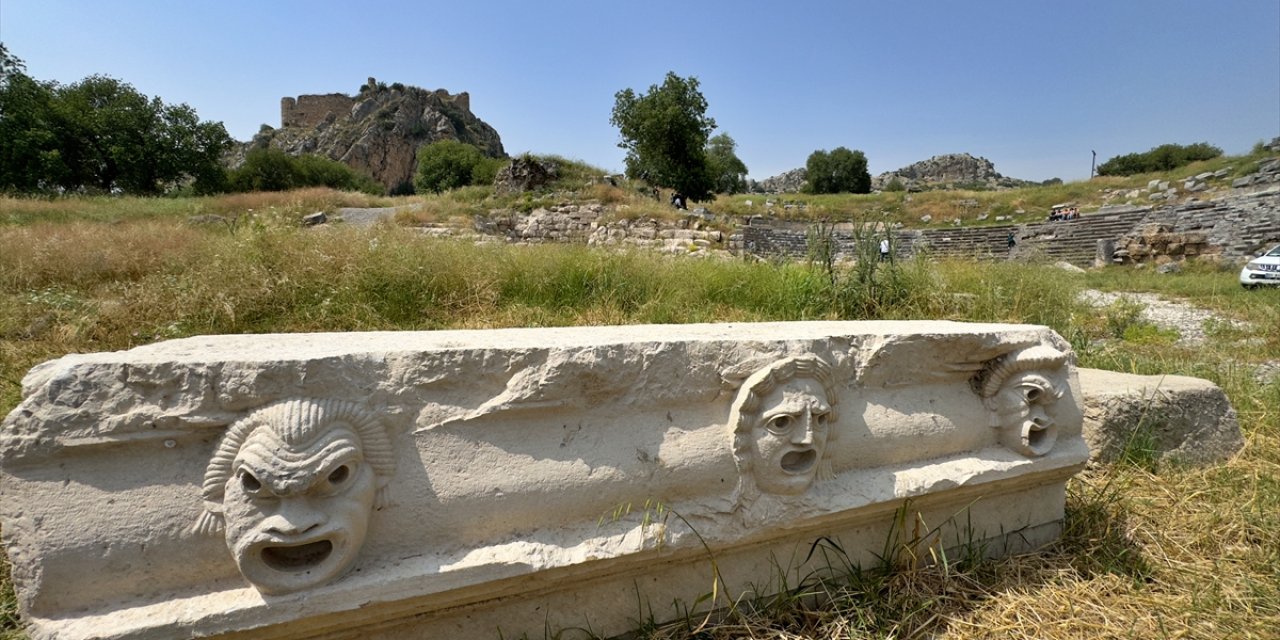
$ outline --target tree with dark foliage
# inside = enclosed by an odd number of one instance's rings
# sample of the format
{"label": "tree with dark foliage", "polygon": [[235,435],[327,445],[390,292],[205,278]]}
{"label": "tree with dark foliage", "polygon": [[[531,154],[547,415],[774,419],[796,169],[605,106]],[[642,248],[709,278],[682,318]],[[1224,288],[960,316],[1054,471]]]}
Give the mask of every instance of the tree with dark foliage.
{"label": "tree with dark foliage", "polygon": [[707,102],[700,92],[698,79],[692,77],[684,79],[669,71],[662,85],[652,85],[647,94],[637,94],[629,88],[616,93],[611,123],[618,127],[622,140],[617,146],[628,151],[625,161],[627,177],[644,180],[655,186],[673,189],[695,202],[709,199],[715,186],[707,161],[707,145],[710,134],[716,127],[715,121],[706,115]]}

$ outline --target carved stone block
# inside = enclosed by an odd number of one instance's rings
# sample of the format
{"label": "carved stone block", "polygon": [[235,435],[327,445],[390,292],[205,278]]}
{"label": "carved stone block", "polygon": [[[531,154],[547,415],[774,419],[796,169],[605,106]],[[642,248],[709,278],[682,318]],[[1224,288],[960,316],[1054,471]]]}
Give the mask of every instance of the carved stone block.
{"label": "carved stone block", "polygon": [[[23,399],[0,430],[0,522],[23,614],[34,638],[302,637],[513,637],[573,626],[613,635],[635,627],[640,601],[660,620],[683,614],[671,604],[721,606],[745,594],[766,592],[780,569],[801,574],[821,565],[815,549],[835,541],[850,562],[873,562],[890,541],[942,550],[975,544],[991,555],[1035,547],[1057,537],[1063,513],[1064,483],[1086,460],[1078,377],[1068,344],[1046,327],[937,322],[812,322],[431,332],[210,336],[158,343],[122,352],[72,355],[35,367],[23,381]],[[901,540],[905,518],[924,535]]]}

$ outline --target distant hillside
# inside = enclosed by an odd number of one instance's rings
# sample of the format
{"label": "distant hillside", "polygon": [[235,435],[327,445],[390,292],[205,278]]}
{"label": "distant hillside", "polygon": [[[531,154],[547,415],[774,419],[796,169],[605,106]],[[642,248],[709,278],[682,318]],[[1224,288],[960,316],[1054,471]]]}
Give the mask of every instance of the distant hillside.
{"label": "distant hillside", "polygon": [[[905,190],[916,191],[959,188],[985,190],[1016,188],[1033,185],[1037,183],[1006,177],[995,171],[993,163],[985,158],[975,157],[967,153],[936,156],[890,172],[886,172],[872,178],[872,190],[884,190],[895,178]],[[804,168],[797,168],[752,184],[754,192],[796,193],[802,191],[806,180]]]}
{"label": "distant hillside", "polygon": [[954,188],[977,189],[993,189],[1016,188],[1035,184],[1030,182],[1006,177],[996,172],[993,164],[990,160],[965,153],[936,156],[893,171],[880,174],[872,179],[872,189],[883,190],[896,178],[905,189],[910,191]]}
{"label": "distant hillside", "polygon": [[439,140],[457,140],[477,146],[489,157],[507,157],[497,131],[470,112],[470,96],[465,92],[453,95],[444,90],[429,91],[396,83],[389,86],[370,78],[357,95],[333,94],[286,97],[281,100],[281,128],[266,127],[232,156],[231,165],[238,166],[249,149],[271,146],[294,155],[316,153],[342,162],[371,176],[392,192],[405,191],[411,183],[416,166],[416,152],[421,145]]}

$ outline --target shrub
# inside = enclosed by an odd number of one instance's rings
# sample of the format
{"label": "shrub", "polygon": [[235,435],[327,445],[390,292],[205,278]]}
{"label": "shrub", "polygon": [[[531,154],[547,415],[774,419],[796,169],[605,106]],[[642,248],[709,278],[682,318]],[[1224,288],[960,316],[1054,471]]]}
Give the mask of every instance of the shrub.
{"label": "shrub", "polygon": [[477,179],[488,175],[488,182],[492,182],[500,165],[500,161],[495,165],[489,166],[488,160],[478,147],[455,140],[439,140],[423,146],[418,150],[418,167],[414,182],[416,189],[420,192],[439,192],[479,183]]}
{"label": "shrub", "polygon": [[1101,176],[1126,176],[1144,173],[1172,170],[1197,161],[1213,159],[1222,155],[1222,150],[1205,142],[1188,145],[1167,144],[1156,147],[1144,153],[1134,153],[1113,157],[1097,167],[1097,173]]}
{"label": "shrub", "polygon": [[230,173],[229,184],[231,190],[240,192],[259,191],[281,191],[306,187],[326,187],[346,191],[357,191],[377,195],[383,192],[382,186],[371,178],[340,162],[318,155],[310,154],[294,157],[281,150],[267,147],[253,150],[247,154],[243,165]]}

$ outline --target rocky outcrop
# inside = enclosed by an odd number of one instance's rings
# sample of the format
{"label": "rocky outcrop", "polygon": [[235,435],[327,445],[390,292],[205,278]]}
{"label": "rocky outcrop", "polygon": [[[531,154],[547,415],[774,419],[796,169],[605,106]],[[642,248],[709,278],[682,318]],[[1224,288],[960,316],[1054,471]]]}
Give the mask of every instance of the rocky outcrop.
{"label": "rocky outcrop", "polygon": [[554,161],[544,161],[528,155],[524,155],[516,158],[509,164],[500,170],[494,180],[495,192],[499,195],[515,194],[534,190],[542,187],[555,180],[559,173],[559,164]]}
{"label": "rocky outcrop", "polygon": [[440,140],[456,140],[477,146],[489,157],[506,157],[499,135],[494,129],[471,113],[468,93],[452,95],[443,90],[430,91],[397,83],[389,87],[371,78],[357,95],[332,94],[282,99],[282,126],[278,129],[265,127],[230,160],[236,167],[250,149],[271,146],[294,155],[314,153],[340,161],[371,176],[392,192],[405,191],[411,186],[419,146]]}
{"label": "rocky outcrop", "polygon": [[751,191],[761,193],[797,193],[801,191],[806,181],[807,172],[805,168],[797,168],[758,182],[752,181]]}
{"label": "rocky outcrop", "polygon": [[935,156],[894,171],[883,173],[873,178],[871,187],[875,190],[884,190],[896,179],[908,191],[954,188],[1002,189],[1028,186],[1029,182],[1006,177],[995,171],[993,163],[985,158],[973,156],[967,153]]}

